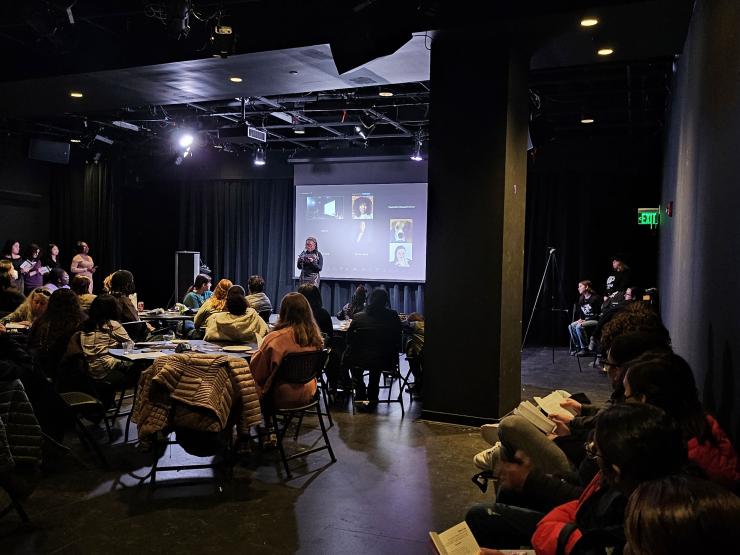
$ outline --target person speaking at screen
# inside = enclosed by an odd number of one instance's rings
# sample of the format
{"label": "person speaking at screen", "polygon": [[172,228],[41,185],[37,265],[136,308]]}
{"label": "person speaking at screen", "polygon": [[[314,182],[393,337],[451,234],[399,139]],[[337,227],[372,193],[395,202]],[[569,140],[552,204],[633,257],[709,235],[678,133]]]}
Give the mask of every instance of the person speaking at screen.
{"label": "person speaking at screen", "polygon": [[300,284],[311,284],[318,287],[320,280],[320,275],[323,265],[323,258],[317,247],[317,241],[315,237],[307,237],[305,244],[305,250],[298,255],[297,266],[301,271],[299,279]]}

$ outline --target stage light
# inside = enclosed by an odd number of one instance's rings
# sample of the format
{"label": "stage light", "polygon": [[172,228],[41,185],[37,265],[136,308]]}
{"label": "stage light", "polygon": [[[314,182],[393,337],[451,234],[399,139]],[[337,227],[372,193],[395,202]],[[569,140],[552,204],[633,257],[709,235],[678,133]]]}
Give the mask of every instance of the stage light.
{"label": "stage light", "polygon": [[591,27],[596,25],[600,22],[597,18],[593,17],[585,17],[587,18],[583,18],[580,22],[581,27]]}
{"label": "stage light", "polygon": [[594,118],[592,116],[588,115],[582,115],[580,121],[583,124],[591,124],[595,122]]}
{"label": "stage light", "polygon": [[183,148],[188,148],[193,144],[194,138],[191,133],[184,133],[184,134],[180,136],[178,140],[178,144]]}
{"label": "stage light", "polygon": [[264,149],[260,145],[256,150],[254,156],[253,164],[256,166],[264,166],[266,163],[266,154]]}
{"label": "stage light", "polygon": [[614,50],[611,48],[602,48],[597,51],[597,55],[604,56],[608,56],[612,54],[613,54]]}
{"label": "stage light", "polygon": [[73,143],[79,143],[82,141],[79,139],[70,139],[70,142]]}
{"label": "stage light", "polygon": [[244,80],[240,77],[236,76],[232,76],[228,79],[233,83],[240,83]]}
{"label": "stage light", "polygon": [[421,161],[423,160],[422,153],[422,147],[423,141],[419,138],[416,143],[414,150],[411,156],[410,157],[411,160],[416,161]]}
{"label": "stage light", "polygon": [[382,97],[392,97],[394,93],[392,91],[386,90],[382,90],[379,92],[379,96]]}
{"label": "stage light", "polygon": [[356,125],[354,128],[356,133],[359,134],[362,139],[367,139],[367,136],[365,132],[361,126],[360,125]]}
{"label": "stage light", "polygon": [[302,125],[296,125],[293,130],[294,132],[294,134],[305,134],[305,127]]}
{"label": "stage light", "polygon": [[77,91],[73,91],[69,93],[69,96],[73,98],[83,98],[83,93]]}

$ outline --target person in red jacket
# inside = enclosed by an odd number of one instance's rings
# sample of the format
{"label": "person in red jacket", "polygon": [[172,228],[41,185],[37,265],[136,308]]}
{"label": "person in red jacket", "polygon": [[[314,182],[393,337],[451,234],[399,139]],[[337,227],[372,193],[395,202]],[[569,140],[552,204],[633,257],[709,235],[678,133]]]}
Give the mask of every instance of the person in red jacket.
{"label": "person in red jacket", "polygon": [[660,407],[678,422],[688,446],[688,458],[702,469],[709,479],[725,487],[735,490],[740,486],[740,472],[737,455],[729,439],[716,420],[704,411],[698,397],[694,376],[688,363],[680,356],[673,354],[658,356],[648,354],[633,361],[628,367],[623,383],[626,397],[629,401],[647,403]]}
{"label": "person in red jacket", "polygon": [[621,554],[625,544],[624,529],[625,508],[630,494],[642,483],[682,472],[687,462],[686,448],[680,431],[672,418],[659,408],[650,405],[628,403],[610,408],[599,416],[593,441],[588,446],[588,455],[597,461],[600,470],[578,499],[558,506],[543,517],[532,536],[532,544],[538,555],[582,555],[601,554],[612,548],[614,554]]}

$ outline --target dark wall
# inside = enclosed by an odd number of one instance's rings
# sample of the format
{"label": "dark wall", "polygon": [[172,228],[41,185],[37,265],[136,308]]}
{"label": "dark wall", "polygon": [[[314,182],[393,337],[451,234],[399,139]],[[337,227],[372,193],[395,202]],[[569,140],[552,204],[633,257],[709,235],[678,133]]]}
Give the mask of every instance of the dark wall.
{"label": "dark wall", "polygon": [[44,248],[49,240],[56,241],[49,236],[50,222],[49,189],[52,184],[53,164],[28,159],[28,140],[14,137],[1,137],[0,142],[0,248],[7,239],[20,239],[22,249],[28,243],[35,242]]}
{"label": "dark wall", "polygon": [[740,27],[740,4],[734,0],[699,0],[697,4],[682,57],[676,73],[663,187],[663,205],[673,202],[674,217],[664,217],[660,231],[661,249],[660,265],[661,305],[664,318],[672,337],[675,350],[687,359],[693,368],[707,408],[719,416],[720,422],[736,439],[740,438],[740,377],[737,372],[740,361],[740,267],[738,260],[740,245],[737,211],[740,206],[740,157],[737,152],[740,141],[740,47],[737,31]]}

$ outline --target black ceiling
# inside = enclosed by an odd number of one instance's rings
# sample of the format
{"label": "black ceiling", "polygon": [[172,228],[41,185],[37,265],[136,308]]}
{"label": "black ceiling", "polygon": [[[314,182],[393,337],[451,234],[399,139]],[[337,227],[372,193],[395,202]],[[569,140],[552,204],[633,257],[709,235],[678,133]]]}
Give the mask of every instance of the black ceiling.
{"label": "black ceiling", "polygon": [[[482,31],[506,21],[538,37],[530,75],[534,138],[542,140],[576,134],[646,134],[661,129],[670,82],[673,56],[680,51],[691,11],[691,0],[655,0],[651,2],[496,2],[494,14],[485,13],[480,3],[469,1],[341,0],[193,1],[188,37],[175,38],[162,19],[172,2],[67,0],[25,0],[0,7],[0,45],[5,53],[0,86],[0,128],[13,133],[44,136],[60,140],[80,139],[80,147],[98,150],[172,151],[172,135],[186,130],[194,133],[198,145],[227,150],[251,148],[234,128],[254,127],[267,131],[268,148],[300,151],[323,148],[413,145],[426,137],[430,98],[428,29],[467,26]],[[345,48],[359,61],[368,40],[391,41],[399,31],[415,35],[400,51],[339,76],[330,49]],[[214,59],[210,38],[214,24],[231,25],[237,38],[232,56]],[[583,14],[596,14],[602,21],[598,29],[582,30],[577,24]],[[485,109],[485,95],[461,90],[460,102],[477,102]],[[595,55],[595,48],[606,43],[615,47],[615,54],[606,62]],[[68,97],[71,90],[85,90],[85,97],[79,101]],[[355,50],[345,39],[351,35],[363,38]],[[138,126],[138,132],[116,126],[114,120]],[[583,115],[593,115],[594,124],[581,124]],[[96,134],[113,140],[113,146],[95,139]],[[243,76],[243,83],[230,83],[228,76]],[[71,4],[71,20],[65,8]]]}

